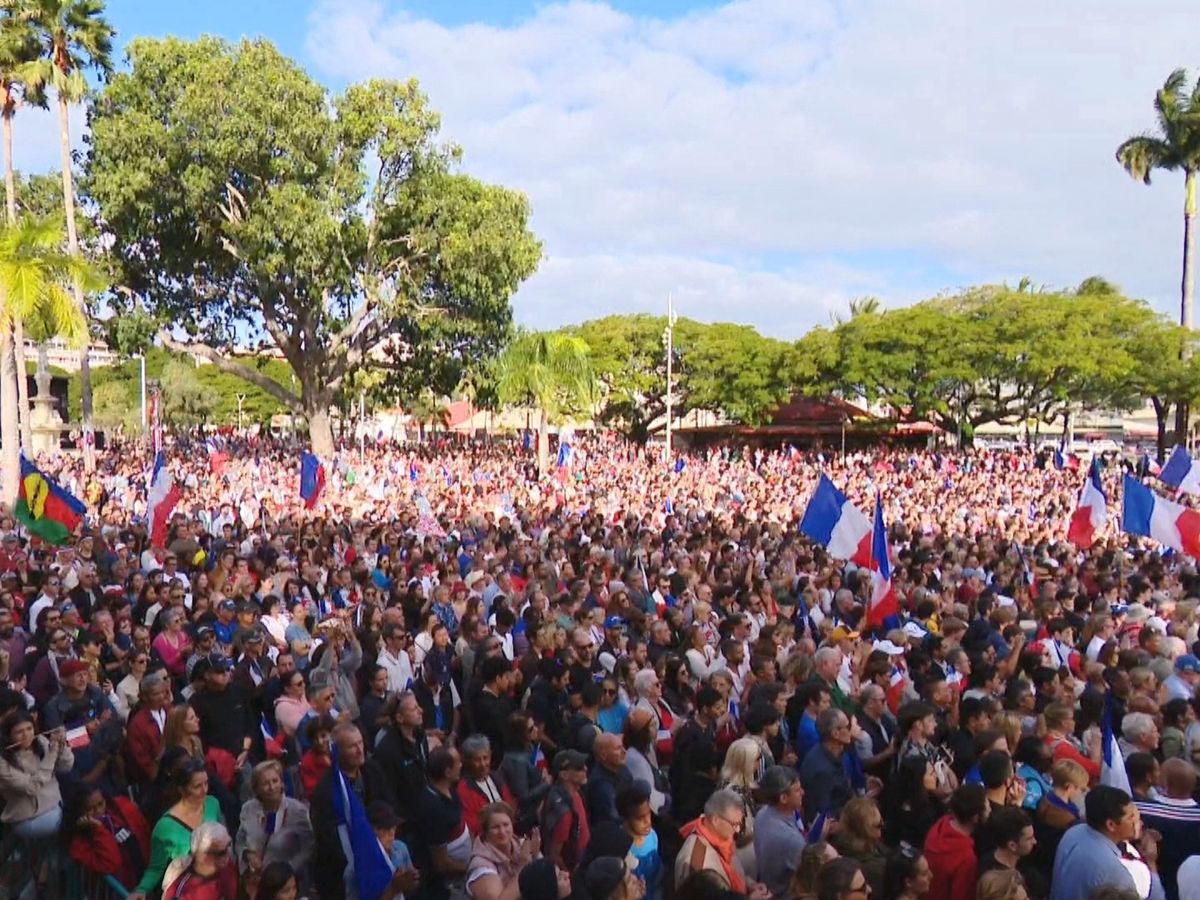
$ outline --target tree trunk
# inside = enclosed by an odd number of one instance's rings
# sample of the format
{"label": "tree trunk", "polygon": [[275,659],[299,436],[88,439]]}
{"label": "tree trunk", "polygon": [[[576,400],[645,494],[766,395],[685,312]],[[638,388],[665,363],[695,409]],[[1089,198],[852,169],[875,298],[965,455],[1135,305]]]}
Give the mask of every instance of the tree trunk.
{"label": "tree trunk", "polygon": [[1157,461],[1160,466],[1165,461],[1166,447],[1167,423],[1169,413],[1170,403],[1163,403],[1158,397],[1152,397],[1151,401],[1156,415],[1156,443]]}
{"label": "tree trunk", "polygon": [[[79,253],[79,246],[74,198],[71,154],[70,148],[69,112],[66,97],[59,92],[58,101],[64,206],[69,250],[72,255]],[[84,434],[91,430],[92,423],[92,393],[89,352],[90,348],[90,327],[80,357],[80,373],[82,424]],[[88,314],[80,282],[76,279],[72,285],[75,303],[88,322]],[[92,472],[95,467],[94,446],[84,439],[84,453],[85,471]]]}
{"label": "tree trunk", "polygon": [[537,458],[539,475],[545,475],[548,469],[548,455],[549,451],[548,436],[548,415],[546,409],[540,410],[537,440]]}
{"label": "tree trunk", "polygon": [[[19,422],[21,446],[32,452],[32,435],[30,419],[30,401],[28,387],[23,324],[18,318],[13,317],[12,348],[15,354],[13,374],[16,379],[17,407],[15,411]],[[7,223],[13,226],[17,221],[15,172],[13,165],[12,140],[12,110],[6,106],[3,116],[3,146]]]}
{"label": "tree trunk", "polygon": [[327,397],[319,397],[305,403],[305,416],[308,422],[309,438],[313,454],[324,460],[331,460],[335,454],[335,447],[331,420],[329,412],[329,402]]}
{"label": "tree trunk", "polygon": [[[1193,327],[1193,308],[1195,248],[1194,222],[1197,210],[1197,174],[1195,170],[1188,170],[1185,177],[1184,245],[1183,254],[1183,266],[1181,282],[1181,309],[1180,324],[1190,331]],[[1189,404],[1181,401],[1176,408],[1176,442],[1186,447],[1188,441]],[[1189,351],[1185,343],[1184,359],[1188,359]]]}
{"label": "tree trunk", "polygon": [[3,502],[10,505],[15,504],[19,488],[20,472],[19,449],[19,434],[13,342],[11,328],[0,329],[0,440],[2,447],[3,473]]}

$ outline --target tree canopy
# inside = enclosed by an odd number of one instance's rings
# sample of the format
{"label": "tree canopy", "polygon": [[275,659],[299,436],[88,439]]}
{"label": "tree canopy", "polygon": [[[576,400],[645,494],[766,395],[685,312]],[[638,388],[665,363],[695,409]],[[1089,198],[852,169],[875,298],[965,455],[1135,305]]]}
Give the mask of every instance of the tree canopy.
{"label": "tree canopy", "polygon": [[[266,41],[197,41],[136,39],[127,47],[132,70],[114,76],[93,107],[84,190],[97,205],[123,287],[116,302],[145,310],[158,321],[161,342],[174,349],[188,348],[262,388],[290,410],[307,416],[316,451],[332,450],[328,411],[348,377],[367,364],[386,371],[398,389],[451,391],[471,366],[499,350],[510,331],[510,296],[537,265],[541,247],[528,229],[529,204],[522,195],[458,172],[459,149],[438,139],[439,120],[414,82],[370,81],[333,96]],[[231,348],[256,341],[274,343],[296,375],[296,392],[231,357]]]}

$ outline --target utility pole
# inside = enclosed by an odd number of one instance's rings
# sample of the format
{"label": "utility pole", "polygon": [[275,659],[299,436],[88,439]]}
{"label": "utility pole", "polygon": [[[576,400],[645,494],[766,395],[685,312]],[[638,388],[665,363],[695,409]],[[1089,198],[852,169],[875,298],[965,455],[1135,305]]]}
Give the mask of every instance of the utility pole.
{"label": "utility pole", "polygon": [[241,432],[243,428],[243,405],[247,395],[244,393],[238,393],[236,397],[238,405],[238,431]]}
{"label": "utility pole", "polygon": [[668,293],[668,308],[667,325],[663,335],[666,348],[666,392],[665,396],[666,424],[664,450],[664,461],[670,463],[672,450],[672,430],[673,408],[672,386],[673,366],[673,333],[677,320],[677,315],[674,310],[672,294]]}

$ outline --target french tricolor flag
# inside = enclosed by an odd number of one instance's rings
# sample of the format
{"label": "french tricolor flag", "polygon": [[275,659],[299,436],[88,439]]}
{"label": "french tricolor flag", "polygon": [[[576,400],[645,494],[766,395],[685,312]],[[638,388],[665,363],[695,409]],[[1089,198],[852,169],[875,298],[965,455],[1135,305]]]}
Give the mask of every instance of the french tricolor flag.
{"label": "french tricolor flag", "polygon": [[155,458],[155,464],[147,496],[147,516],[150,526],[150,540],[153,547],[161,548],[165,547],[168,523],[180,496],[179,489],[165,465],[163,452],[159,452]]}
{"label": "french tricolor flag", "polygon": [[1067,539],[1079,549],[1086,549],[1094,543],[1097,536],[1107,522],[1107,499],[1102,489],[1098,461],[1093,460],[1084,484],[1077,507],[1071,517],[1068,529]]}
{"label": "french tricolor flag", "polygon": [[301,455],[300,486],[300,495],[306,509],[314,508],[326,483],[325,470],[323,464],[316,455],[304,451]]}
{"label": "french tricolor flag", "polygon": [[1163,498],[1131,476],[1125,475],[1123,486],[1122,525],[1124,532],[1149,537],[1170,548],[1196,558],[1200,558],[1200,512]]}
{"label": "french tricolor flag", "polygon": [[886,626],[897,619],[899,612],[898,603],[892,583],[891,574],[890,552],[883,517],[881,499],[877,493],[871,545],[870,569],[872,584],[872,595],[866,619],[868,627]]}
{"label": "french tricolor flag", "polygon": [[871,521],[849,501],[845,494],[839,491],[826,475],[822,474],[800,524],[800,531],[815,542],[825,547],[833,558],[852,561],[861,566],[869,566],[872,558],[872,542],[874,531]]}
{"label": "french tricolor flag", "polygon": [[1185,448],[1181,446],[1177,446],[1157,477],[1165,483],[1180,492],[1194,494],[1200,494],[1200,468],[1190,456]]}

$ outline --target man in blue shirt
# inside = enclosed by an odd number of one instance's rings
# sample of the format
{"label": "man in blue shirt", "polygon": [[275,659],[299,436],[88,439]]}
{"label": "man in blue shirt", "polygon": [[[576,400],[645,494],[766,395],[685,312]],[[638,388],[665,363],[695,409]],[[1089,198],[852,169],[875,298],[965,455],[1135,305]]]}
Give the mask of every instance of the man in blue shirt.
{"label": "man in blue shirt", "polygon": [[1133,844],[1142,829],[1139,814],[1129,795],[1117,788],[1101,785],[1089,791],[1085,803],[1086,824],[1069,829],[1063,837],[1055,856],[1050,900],[1088,900],[1094,890],[1102,886],[1121,888],[1143,895],[1132,872],[1144,865],[1148,867],[1150,882],[1148,900],[1167,900],[1154,860],[1145,860]]}
{"label": "man in blue shirt", "polygon": [[825,686],[815,682],[806,682],[798,687],[795,694],[795,702],[801,709],[801,714],[796,724],[795,745],[798,760],[802,763],[811,749],[820,743],[816,725],[817,717],[824,711],[831,707],[831,694]]}

